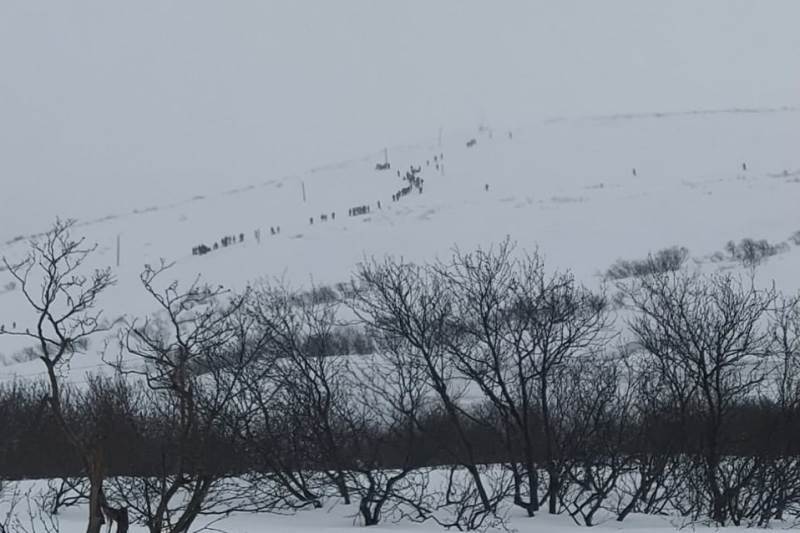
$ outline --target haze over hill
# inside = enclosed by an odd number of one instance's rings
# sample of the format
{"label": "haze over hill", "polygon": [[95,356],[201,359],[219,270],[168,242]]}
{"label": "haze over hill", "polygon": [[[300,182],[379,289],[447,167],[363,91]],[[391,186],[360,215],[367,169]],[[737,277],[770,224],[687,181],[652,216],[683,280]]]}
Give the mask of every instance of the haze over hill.
{"label": "haze over hill", "polygon": [[584,2],[504,2],[494,6],[479,2],[238,2],[222,7],[216,2],[140,2],[119,6],[97,0],[46,4],[9,0],[0,4],[0,177],[0,240],[41,230],[55,214],[87,219],[281,177],[325,163],[351,158],[388,146],[436,138],[440,126],[448,132],[487,121],[519,126],[554,116],[792,105],[800,89],[800,41],[794,23],[800,16],[798,3],[730,1],[645,3],[636,1]]}

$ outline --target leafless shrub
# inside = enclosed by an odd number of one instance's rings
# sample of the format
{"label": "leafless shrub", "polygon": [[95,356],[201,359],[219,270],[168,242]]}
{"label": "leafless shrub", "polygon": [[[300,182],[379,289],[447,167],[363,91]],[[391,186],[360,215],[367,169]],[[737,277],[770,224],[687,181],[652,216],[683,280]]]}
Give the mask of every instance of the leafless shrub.
{"label": "leafless shrub", "polygon": [[7,511],[0,521],[0,533],[59,533],[60,529],[58,517],[51,513],[47,512],[45,498],[40,494],[35,493],[32,488],[23,492],[16,486],[13,491],[6,498]]}
{"label": "leafless shrub", "polygon": [[639,277],[650,274],[676,271],[682,268],[689,256],[689,252],[687,248],[674,246],[672,247],[663,249],[649,255],[646,259],[636,260],[625,260],[621,259],[614,263],[607,271],[605,275],[605,279],[612,280],[618,280],[635,277]]}
{"label": "leafless shrub", "polygon": [[508,471],[493,465],[480,466],[478,471],[482,479],[482,486],[488,487],[491,495],[490,506],[486,506],[474,483],[473,474],[458,466],[435,469],[424,472],[427,479],[416,484],[415,488],[424,490],[414,493],[415,498],[406,500],[405,516],[412,521],[419,522],[432,521],[447,529],[455,529],[459,531],[490,531],[507,530],[507,517],[501,505],[513,492],[513,484]]}
{"label": "leafless shrub", "polygon": [[737,243],[730,241],[726,244],[725,249],[731,259],[739,261],[745,266],[752,267],[756,266],[768,258],[782,252],[786,251],[789,246],[785,243],[770,244],[766,239],[757,240],[746,238]]}
{"label": "leafless shrub", "polygon": [[563,481],[560,486],[559,499],[565,511],[580,525],[592,526],[601,512],[610,511],[613,505],[612,498],[617,496],[620,480],[634,470],[638,459],[630,452],[635,426],[636,402],[636,388],[632,382],[633,375],[623,354],[606,355],[600,352],[572,360],[554,381],[554,394],[557,398],[554,415],[558,421]]}
{"label": "leafless shrub", "polygon": [[58,514],[61,508],[74,506],[80,504],[86,504],[89,500],[89,494],[88,479],[81,477],[63,477],[65,478],[47,480],[47,489],[42,495],[42,500],[45,507],[51,514]]}
{"label": "leafless shrub", "polygon": [[764,367],[770,340],[762,325],[776,299],[775,291],[762,291],[729,276],[716,275],[705,277],[683,273],[649,275],[629,287],[628,295],[636,315],[630,319],[629,325],[645,356],[662,375],[667,391],[683,410],[685,424],[689,415],[697,421],[690,449],[697,464],[693,509],[697,516],[704,512],[716,523],[724,524],[737,519],[734,497],[757,471],[758,461],[728,461],[725,456],[734,452],[731,430],[736,407],[741,405],[759,389],[765,378]]}

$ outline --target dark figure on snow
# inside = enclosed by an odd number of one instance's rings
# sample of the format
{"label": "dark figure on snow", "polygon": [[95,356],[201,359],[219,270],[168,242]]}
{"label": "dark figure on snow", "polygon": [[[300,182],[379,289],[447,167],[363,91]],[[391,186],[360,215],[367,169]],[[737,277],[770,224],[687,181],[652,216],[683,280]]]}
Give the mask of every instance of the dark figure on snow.
{"label": "dark figure on snow", "polygon": [[377,205],[378,209],[381,209],[381,202],[379,201],[377,201]]}
{"label": "dark figure on snow", "polygon": [[244,233],[240,233],[239,236],[239,241],[240,243],[244,241]]}
{"label": "dark figure on snow", "polygon": [[313,217],[310,217],[309,222],[310,220],[310,225],[313,225],[314,221]]}
{"label": "dark figure on snow", "polygon": [[331,220],[335,220],[335,212],[332,212],[330,216]]}
{"label": "dark figure on snow", "polygon": [[632,170],[632,174],[635,178],[637,175],[637,173],[636,168],[633,168]]}
{"label": "dark figure on snow", "polygon": [[485,184],[485,191],[489,192],[488,191],[489,189],[489,185],[487,184]]}
{"label": "dark figure on snow", "polygon": [[742,165],[742,170],[745,171],[747,170],[747,166],[746,163],[743,162]]}

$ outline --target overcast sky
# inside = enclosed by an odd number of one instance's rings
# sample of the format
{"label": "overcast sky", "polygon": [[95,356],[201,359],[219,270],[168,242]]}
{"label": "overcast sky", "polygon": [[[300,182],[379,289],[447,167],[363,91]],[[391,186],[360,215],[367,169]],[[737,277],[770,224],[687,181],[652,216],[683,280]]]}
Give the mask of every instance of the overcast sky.
{"label": "overcast sky", "polygon": [[439,128],[473,127],[481,120],[518,126],[542,116],[800,104],[800,1],[548,1],[300,1],[138,0],[134,2],[1,0],[0,13],[0,239],[44,228],[55,215],[91,217],[178,199],[281,176],[319,164],[359,155],[396,143],[434,138]]}

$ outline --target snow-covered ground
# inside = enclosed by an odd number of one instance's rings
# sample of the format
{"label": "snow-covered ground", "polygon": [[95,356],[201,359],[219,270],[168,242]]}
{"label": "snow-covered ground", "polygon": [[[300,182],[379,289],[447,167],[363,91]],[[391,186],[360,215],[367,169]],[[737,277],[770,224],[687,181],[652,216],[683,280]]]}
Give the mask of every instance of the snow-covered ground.
{"label": "snow-covered ground", "polygon": [[[99,245],[95,265],[112,265],[120,282],[101,298],[108,317],[145,314],[153,308],[137,277],[143,266],[163,258],[176,263],[170,275],[187,282],[199,273],[208,281],[240,289],[258,277],[281,278],[295,286],[345,282],[364,257],[392,254],[413,260],[424,260],[447,254],[452,247],[486,246],[510,236],[526,249],[540,248],[552,268],[570,268],[589,285],[599,285],[599,274],[618,258],[642,258],[649,252],[673,245],[688,246],[693,259],[710,268],[735,268],[735,262],[711,263],[711,255],[724,249],[725,242],[749,237],[790,244],[788,250],[761,264],[758,275],[791,292],[799,287],[795,270],[800,260],[800,248],[788,240],[800,227],[800,154],[795,147],[800,134],[800,111],[787,107],[569,118],[512,126],[490,126],[445,134],[440,148],[437,139],[411,146],[389,148],[392,170],[375,171],[383,151],[336,164],[172,204],[141,206],[84,222],[76,230]],[[18,292],[11,289],[0,295],[0,322],[24,323],[26,312]],[[395,171],[406,172],[410,165],[422,166],[423,189],[393,202],[391,196],[405,184]],[[211,246],[225,235],[244,233],[244,242],[194,257],[191,248],[202,243]],[[3,251],[11,260],[26,250],[26,241],[3,245]],[[3,374],[40,372],[35,363],[5,367]],[[349,207],[371,205],[371,214],[349,217]],[[16,347],[4,338],[0,349],[9,356]],[[321,223],[319,214],[334,212],[337,218]],[[117,235],[121,243],[119,268],[115,267]],[[443,166],[436,170],[433,156],[444,154]],[[1,273],[0,287],[12,282],[6,273]],[[280,235],[271,236],[270,226],[281,226]],[[97,360],[76,361],[76,370]],[[465,143],[473,137],[478,143],[469,149]],[[261,242],[256,242],[255,231],[261,231]]]}
{"label": "snow-covered ground", "polygon": [[[219,517],[199,517],[193,531],[221,531],[235,533],[310,533],[320,531],[335,533],[357,531],[360,524],[356,505],[347,506],[338,501],[329,501],[322,509],[308,510],[284,514],[256,514],[242,513]],[[604,532],[621,531],[627,533],[659,533],[678,529],[722,533],[765,531],[760,529],[729,527],[711,527],[696,523],[672,521],[666,517],[633,514],[620,523],[611,518],[601,520],[590,530]],[[577,526],[566,514],[554,516],[542,513],[533,518],[527,518],[521,510],[510,509],[505,516],[505,531],[521,533],[545,533],[553,531],[576,531]],[[17,506],[24,527],[30,529],[31,523],[41,531],[43,524],[38,517],[28,517],[26,494],[35,498],[46,487],[42,481],[23,481],[18,484],[19,498]],[[85,509],[82,505],[61,510],[54,523],[58,525],[60,533],[79,533],[85,530]],[[369,527],[368,531],[404,533],[443,531],[441,527],[432,522],[418,523],[388,520],[384,523]],[[4,516],[11,493],[9,489],[6,501],[0,502],[0,519]],[[148,529],[131,524],[130,533],[144,533]],[[778,524],[773,529],[781,529]]]}
{"label": "snow-covered ground", "polygon": [[[790,246],[758,268],[758,277],[790,292],[799,289],[800,247],[789,240],[800,228],[800,34],[796,30],[800,4],[791,0],[770,2],[721,0],[644,3],[637,0],[478,3],[474,2],[244,2],[222,8],[217,2],[141,2],[121,7],[94,0],[47,5],[11,0],[0,3],[0,251],[12,262],[25,254],[27,237],[46,229],[55,216],[78,218],[78,232],[99,245],[90,266],[112,266],[119,282],[100,299],[107,316],[142,315],[154,310],[137,277],[145,263],[175,262],[170,275],[185,282],[197,277],[237,289],[258,278],[282,278],[296,287],[346,281],[363,258],[388,254],[421,261],[444,255],[453,247],[487,246],[509,236],[524,249],[540,248],[552,268],[569,268],[588,285],[599,286],[601,273],[618,258],[634,259],[670,245],[686,246],[701,268],[740,268],[733,262],[710,260],[729,241],[750,237]],[[345,530],[354,522],[340,509],[292,517],[233,517],[227,530],[235,532]],[[26,324],[31,316],[9,274],[0,270],[0,324]],[[26,344],[0,336],[0,383],[42,372],[38,362],[12,363],[12,356]],[[424,189],[392,202],[410,165],[421,166]],[[93,352],[73,362],[70,381],[79,382],[102,362]],[[195,257],[192,247],[242,233],[245,242]],[[572,522],[514,520],[519,531],[549,531]],[[642,531],[673,526],[649,519],[626,521],[624,530]],[[372,213],[349,218],[348,208],[369,204]],[[387,147],[391,170],[376,171]],[[384,525],[381,530],[398,531],[406,525]],[[445,157],[437,171],[433,157]]]}

